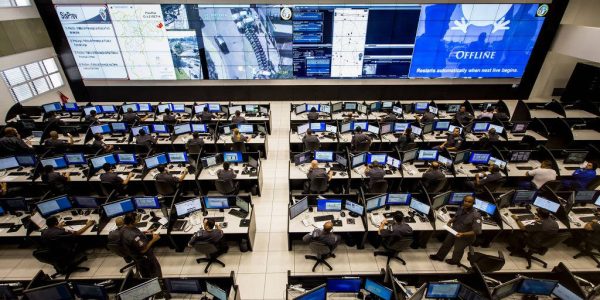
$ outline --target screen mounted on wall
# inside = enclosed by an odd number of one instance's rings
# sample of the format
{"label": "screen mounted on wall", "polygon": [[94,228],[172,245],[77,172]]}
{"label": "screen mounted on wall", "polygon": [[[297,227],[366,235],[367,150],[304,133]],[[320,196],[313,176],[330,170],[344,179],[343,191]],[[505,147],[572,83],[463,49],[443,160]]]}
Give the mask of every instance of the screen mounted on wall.
{"label": "screen mounted on wall", "polygon": [[56,5],[56,10],[83,79],[142,80],[265,79],[339,78],[344,79],[386,78],[397,79],[422,78],[520,78],[526,67],[548,10],[547,4],[412,4],[274,5],[139,4],[114,4]]}

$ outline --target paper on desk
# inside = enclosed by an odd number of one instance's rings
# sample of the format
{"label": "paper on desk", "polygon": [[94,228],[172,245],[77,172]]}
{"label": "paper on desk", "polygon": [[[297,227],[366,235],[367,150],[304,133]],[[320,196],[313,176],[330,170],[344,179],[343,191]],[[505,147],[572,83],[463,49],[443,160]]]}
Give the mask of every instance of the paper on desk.
{"label": "paper on desk", "polygon": [[13,176],[5,176],[3,179],[3,181],[13,181],[17,179],[19,177]]}
{"label": "paper on desk", "polygon": [[168,223],[168,219],[164,217],[162,217],[162,219],[161,217],[159,221],[158,219],[158,223],[160,223],[162,225],[166,225]]}
{"label": "paper on desk", "polygon": [[445,226],[444,224],[444,229],[455,236],[456,236],[458,232],[446,224]]}
{"label": "paper on desk", "polygon": [[520,222],[525,226],[527,226],[536,222],[535,220],[527,220]]}

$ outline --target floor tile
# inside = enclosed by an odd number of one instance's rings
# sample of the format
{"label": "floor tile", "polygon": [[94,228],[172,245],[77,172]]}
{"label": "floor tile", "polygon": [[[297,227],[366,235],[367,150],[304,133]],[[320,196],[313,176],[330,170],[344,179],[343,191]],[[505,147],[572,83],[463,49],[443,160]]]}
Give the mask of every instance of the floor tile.
{"label": "floor tile", "polygon": [[238,274],[236,277],[236,281],[239,287],[240,291],[241,299],[247,300],[263,299],[264,294],[265,282],[265,273],[250,273],[246,274]]}
{"label": "floor tile", "polygon": [[269,241],[268,250],[271,251],[288,251],[287,232],[272,232],[270,233],[269,234]]}
{"label": "floor tile", "polygon": [[265,280],[265,284],[264,293],[263,299],[286,299],[285,295],[286,291],[285,289],[287,282],[287,273],[272,273],[270,272],[266,274]]}
{"label": "floor tile", "polygon": [[268,253],[266,252],[246,252],[241,255],[240,263],[238,271],[240,274],[245,273],[262,273],[266,272],[266,268]]}
{"label": "floor tile", "polygon": [[291,251],[268,251],[267,266],[267,273],[277,273],[290,271],[294,269],[294,253]]}

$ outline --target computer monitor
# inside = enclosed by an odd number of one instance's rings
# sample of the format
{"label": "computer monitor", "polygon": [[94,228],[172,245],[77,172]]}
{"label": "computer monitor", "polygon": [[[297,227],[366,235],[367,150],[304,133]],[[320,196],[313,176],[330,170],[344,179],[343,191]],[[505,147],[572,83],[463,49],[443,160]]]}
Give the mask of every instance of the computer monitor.
{"label": "computer monitor", "polygon": [[191,125],[189,124],[180,124],[182,125],[178,125],[174,126],[174,131],[173,131],[175,135],[179,135],[191,132]]}
{"label": "computer monitor", "polygon": [[224,162],[236,163],[240,163],[243,162],[243,157],[241,152],[223,152],[223,158]]}
{"label": "computer monitor", "polygon": [[347,110],[356,110],[357,108],[357,103],[355,102],[344,102],[344,109]]}
{"label": "computer monitor", "polygon": [[334,152],[332,151],[315,151],[314,154],[314,159],[318,161],[319,162],[333,162],[334,160]]}
{"label": "computer monitor", "polygon": [[37,159],[35,155],[17,155],[15,157],[19,165],[24,167],[27,166],[35,166],[37,162]]}
{"label": "computer monitor", "polygon": [[401,193],[395,194],[397,193],[392,193],[387,195],[386,204],[389,205],[407,205],[410,203],[412,195],[409,193]]}
{"label": "computer monitor", "polygon": [[364,207],[352,201],[346,200],[345,203],[344,208],[351,212],[352,212],[358,215],[362,216],[364,212]]}
{"label": "computer monitor", "polygon": [[396,115],[400,115],[404,112],[403,111],[402,107],[394,106],[392,108],[393,113],[398,114]]}
{"label": "computer monitor", "polygon": [[296,105],[294,109],[295,113],[298,114],[302,113],[306,111],[306,104],[299,104],[301,105]]}
{"label": "computer monitor", "polygon": [[511,295],[512,294],[516,293],[523,278],[519,277],[514,279],[496,286],[493,290],[492,295],[492,299],[502,299]]}
{"label": "computer monitor", "polygon": [[394,102],[392,101],[382,101],[381,104],[381,109],[388,109],[392,108],[392,107],[394,104]]}
{"label": "computer monitor", "polygon": [[72,197],[74,203],[77,208],[94,208],[94,209],[99,207],[99,203],[95,197],[85,196],[76,196]]}
{"label": "computer monitor", "polygon": [[308,201],[308,197],[305,197],[298,201],[294,204],[290,206],[289,211],[290,219],[293,219],[300,214],[309,209]]}
{"label": "computer monitor", "polygon": [[65,160],[68,165],[80,165],[87,164],[87,161],[84,154],[82,153],[67,153],[69,154],[64,154],[64,156]]}
{"label": "computer monitor", "polygon": [[514,122],[511,129],[511,133],[524,133],[527,131],[528,123],[529,122]]}
{"label": "computer monitor", "polygon": [[373,210],[378,209],[386,205],[387,198],[387,194],[383,194],[383,195],[376,196],[368,199],[366,199],[366,211],[369,212]]}
{"label": "computer monitor", "polygon": [[169,133],[169,131],[167,125],[163,124],[152,124],[152,132],[155,133],[160,133],[158,134],[165,133]]}
{"label": "computer monitor", "polygon": [[423,161],[433,161],[437,160],[438,155],[438,151],[436,150],[419,150],[418,155],[418,160]]}
{"label": "computer monitor", "polygon": [[156,166],[167,164],[168,160],[167,156],[165,153],[161,153],[144,159],[144,163],[147,169],[152,169],[158,167]]}
{"label": "computer monitor", "polygon": [[76,296],[81,299],[85,299],[102,300],[108,299],[108,295],[104,287],[93,284],[88,284],[72,281],[71,283]]}
{"label": "computer monitor", "polygon": [[91,111],[93,111],[97,113],[101,113],[101,110],[97,108],[94,106],[87,106],[89,107],[84,107],[83,110],[85,115],[90,115],[91,113]]}
{"label": "computer monitor", "polygon": [[433,123],[425,123],[423,126],[422,132],[423,134],[427,134],[433,132]]}
{"label": "computer monitor", "polygon": [[203,168],[206,168],[214,166],[221,163],[220,159],[221,157],[221,156],[217,154],[217,155],[208,156],[206,157],[202,157],[200,160]]}
{"label": "computer monitor", "polygon": [[327,104],[321,104],[319,110],[320,112],[327,113],[327,114],[331,113],[331,106]]}
{"label": "computer monitor", "polygon": [[64,103],[64,110],[67,112],[75,112],[79,111],[79,105],[78,107],[77,103],[69,102],[71,103]]}
{"label": "computer monitor", "polygon": [[538,195],[535,199],[533,203],[534,206],[544,209],[550,212],[555,213],[557,212],[560,206],[560,204]]}
{"label": "computer monitor", "polygon": [[255,168],[258,168],[259,167],[259,163],[257,159],[255,159],[251,156],[248,156],[248,166]]}
{"label": "computer monitor", "polygon": [[305,134],[306,132],[310,127],[310,123],[305,123],[307,124],[298,125],[297,128],[296,133],[299,134]]}
{"label": "computer monitor", "polygon": [[466,158],[468,158],[470,154],[470,151],[466,150],[467,151],[461,151],[457,152],[455,157],[454,160],[454,164],[459,164],[465,162]]}
{"label": "computer monitor", "polygon": [[193,212],[200,211],[202,208],[201,202],[200,198],[195,198],[191,199],[176,203],[174,206],[176,211],[177,217],[182,217],[188,214],[195,213]]}
{"label": "computer monitor", "polygon": [[167,153],[168,162],[171,163],[188,163],[189,160],[188,159],[187,152],[171,152]]}
{"label": "computer monitor", "polygon": [[337,163],[343,166],[343,167],[347,167],[347,160],[344,156],[343,154],[339,154],[339,153],[335,155],[335,159],[336,163]]}
{"label": "computer monitor", "polygon": [[461,133],[462,135],[463,129],[463,128],[459,126],[451,125],[448,128],[448,132],[452,132],[455,131],[453,130],[457,128],[459,129],[459,133]]}
{"label": "computer monitor", "polygon": [[476,198],[475,200],[474,207],[480,211],[484,212],[489,215],[491,216],[494,215],[494,214],[496,210],[496,205],[490,202],[489,202]]}
{"label": "computer monitor", "polygon": [[202,294],[203,292],[201,285],[199,280],[195,279],[185,279],[169,278],[165,278],[164,281],[166,289],[169,293],[180,294]]}
{"label": "computer monitor", "polygon": [[247,213],[251,212],[250,211],[250,204],[244,200],[239,197],[236,197],[236,206]]}
{"label": "computer monitor", "polygon": [[123,113],[127,113],[130,108],[133,112],[137,112],[139,109],[139,107],[137,103],[132,103],[130,104],[123,104],[121,107],[121,109]]}
{"label": "computer monitor", "polygon": [[133,135],[134,136],[138,136],[141,129],[143,129],[146,134],[150,133],[149,127],[145,125],[143,126],[139,126],[133,127],[132,126],[131,131]]}
{"label": "computer monitor", "polygon": [[593,202],[598,191],[592,190],[590,191],[576,191],[575,194],[575,202],[584,203],[591,203]]}
{"label": "computer monitor", "polygon": [[71,291],[67,282],[63,282],[44,286],[26,290],[23,292],[27,299],[32,300],[62,299],[67,300],[75,299]]}
{"label": "computer monitor", "polygon": [[452,164],[452,160],[445,157],[441,155],[439,155],[437,159],[438,162],[443,165],[447,167],[451,166]]}
{"label": "computer monitor", "polygon": [[306,104],[306,111],[310,111],[309,112],[314,108],[316,111],[320,111],[320,105],[318,104]]}
{"label": "computer monitor", "polygon": [[101,125],[91,126],[90,129],[91,130],[93,134],[102,134],[109,133],[111,132],[111,128],[109,124],[103,124]]}
{"label": "computer monitor", "polygon": [[393,299],[392,298],[393,291],[389,288],[385,287],[385,286],[374,281],[368,278],[365,279],[365,284],[364,289],[374,295],[378,297],[378,299],[389,300]]}
{"label": "computer monitor", "polygon": [[401,161],[398,159],[394,158],[390,156],[388,156],[386,161],[386,165],[387,164],[391,166],[396,168],[400,168],[401,164]]}
{"label": "computer monitor", "polygon": [[416,102],[414,106],[414,111],[417,112],[423,112],[428,109],[429,103],[427,102]]}
{"label": "computer monitor", "polygon": [[21,197],[17,197],[13,198],[0,198],[0,204],[4,210],[13,213],[19,211],[29,211],[29,206],[25,198]]}
{"label": "computer monitor", "polygon": [[308,151],[306,152],[300,153],[293,156],[294,163],[296,166],[310,162],[312,158],[312,153]]}
{"label": "computer monitor", "polygon": [[385,164],[387,160],[387,154],[383,153],[368,153],[367,158],[367,163],[371,164],[376,161],[381,165]]}
{"label": "computer monitor", "polygon": [[310,290],[299,296],[292,299],[293,300],[326,300],[327,296],[327,292],[326,285],[324,284]]}
{"label": "computer monitor", "polygon": [[393,131],[396,132],[402,132],[406,131],[406,129],[410,128],[410,123],[394,123]]}
{"label": "computer monitor", "polygon": [[[185,106],[184,104],[171,104],[171,111],[175,113],[182,113],[186,111]],[[210,104],[209,106],[209,111],[210,109]]]}
{"label": "computer monitor", "polygon": [[118,299],[123,300],[130,300],[145,299],[153,296],[158,294],[162,292],[162,289],[158,278],[154,278],[141,284],[124,291],[118,293]]}
{"label": "computer monitor", "polygon": [[461,284],[457,282],[456,283],[452,282],[453,283],[441,282],[430,282],[427,287],[426,298],[443,299],[456,299],[460,290]]}
{"label": "computer monitor", "polygon": [[112,218],[126,214],[135,210],[134,202],[129,198],[125,199],[119,200],[113,202],[102,205],[103,210],[108,218]]}
{"label": "computer monitor", "polygon": [[583,298],[578,295],[564,286],[562,284],[558,283],[552,292],[552,294],[562,300],[583,300]]}
{"label": "computer monitor", "polygon": [[537,193],[536,191],[524,190],[516,190],[513,195],[512,202],[514,204],[525,204],[532,203],[533,201],[536,197]]}
{"label": "computer monitor", "polygon": [[325,124],[325,131],[333,133],[337,133],[337,126],[333,125]]}
{"label": "computer monitor", "polygon": [[368,122],[364,121],[365,122],[360,121],[362,122],[352,122],[352,129],[353,131],[358,130],[356,129],[360,127],[363,131],[368,131]]}
{"label": "computer monitor", "polygon": [[365,152],[363,153],[357,154],[353,156],[351,156],[351,168],[354,168],[366,163],[366,161],[367,153]]}
{"label": "computer monitor", "polygon": [[409,162],[413,160],[417,157],[417,153],[420,151],[417,149],[412,149],[414,150],[405,151],[403,154],[403,161],[405,162]]}
{"label": "computer monitor", "polygon": [[341,133],[348,132],[352,130],[352,123],[342,123],[340,127],[340,131]]}
{"label": "computer monitor", "polygon": [[488,152],[471,152],[469,159],[469,163],[476,164],[488,164],[489,160],[490,160],[491,154]]}
{"label": "computer monitor", "polygon": [[[221,105],[218,103],[208,103],[209,112],[220,112],[221,110]],[[246,105],[247,109],[245,110],[248,111],[248,107],[253,105]]]}
{"label": "computer monitor", "polygon": [[479,122],[473,124],[472,130],[474,133],[478,133],[487,132],[490,124],[486,122]]}
{"label": "computer monitor", "polygon": [[489,162],[490,163],[492,163],[497,166],[501,169],[503,169],[507,166],[507,162],[496,158],[494,157],[490,157]]}
{"label": "computer monitor", "polygon": [[513,150],[513,151],[510,152],[510,157],[509,161],[512,162],[525,162],[529,161],[532,151]]}
{"label": "computer monitor", "polygon": [[45,219],[53,214],[61,212],[72,208],[71,202],[66,195],[42,201],[35,204],[37,209]]}
{"label": "computer monitor", "polygon": [[436,131],[446,131],[448,130],[450,125],[450,121],[435,121],[434,124],[434,128],[432,128]]}
{"label": "computer monitor", "polygon": [[532,295],[551,295],[551,294],[558,283],[558,281],[554,280],[538,279],[528,278],[524,278],[519,287],[517,291],[518,293]]}
{"label": "computer monitor", "polygon": [[132,153],[117,153],[116,156],[118,165],[119,164],[128,164],[133,165],[138,163],[136,155]]}
{"label": "computer monitor", "polygon": [[448,199],[448,203],[446,204],[455,205],[459,205],[463,203],[464,197],[468,196],[472,196],[475,194],[471,192],[454,192],[452,193],[451,193]]}
{"label": "computer monitor", "polygon": [[55,169],[67,168],[67,163],[64,157],[62,156],[60,157],[58,157],[43,159],[41,161],[42,166],[52,165]]}
{"label": "computer monitor", "polygon": [[114,105],[101,105],[100,108],[101,106],[102,113],[107,113],[109,114],[116,113],[117,110],[116,109]]}
{"label": "computer monitor", "polygon": [[327,292],[334,293],[356,293],[360,292],[362,280],[358,277],[352,278],[331,278],[327,279],[326,285],[327,289]]}
{"label": "computer monitor", "polygon": [[44,132],[42,131],[38,131],[34,130],[32,131],[31,132],[33,137],[36,138],[40,138],[42,137]]}
{"label": "computer monitor", "polygon": [[223,300],[227,300],[227,292],[216,285],[213,284],[207,281],[206,283],[207,291],[210,294],[214,297],[213,299]]}
{"label": "computer monitor", "polygon": [[416,136],[421,136],[422,132],[423,134],[423,129],[417,126],[411,126],[412,134],[414,134]]}
{"label": "computer monitor", "polygon": [[135,197],[133,198],[136,208],[141,209],[159,209],[161,208],[158,197],[154,196],[145,196],[143,197]]}
{"label": "computer monitor", "polygon": [[459,104],[451,104],[449,105],[448,106],[448,107],[446,111],[448,113],[455,113],[459,111],[461,105]]}
{"label": "computer monitor", "polygon": [[313,123],[309,123],[309,125],[310,129],[314,132],[321,132],[325,131],[326,125],[325,127],[325,123],[321,122],[311,122]]}
{"label": "computer monitor", "polygon": [[204,203],[204,207],[207,209],[228,209],[229,207],[228,198],[224,197],[205,197],[207,196],[203,197]]}
{"label": "computer monitor", "polygon": [[437,114],[438,112],[438,108],[434,106],[429,106],[428,108],[429,112],[431,112],[433,114]]}
{"label": "computer monitor", "polygon": [[333,112],[341,111],[343,108],[343,102],[339,102],[337,103],[333,103],[331,109],[332,113]]}
{"label": "computer monitor", "polygon": [[368,107],[367,106],[362,104],[358,104],[357,106],[357,110],[358,112],[363,114],[367,114],[368,110]]}
{"label": "computer monitor", "polygon": [[111,127],[113,132],[125,132],[127,131],[127,127],[126,123],[120,122],[114,122],[116,123],[111,123]]}
{"label": "computer monitor", "polygon": [[574,151],[572,152],[568,152],[567,157],[564,159],[564,163],[569,164],[581,164],[585,161],[587,156],[589,152],[587,151]]}
{"label": "computer monitor", "polygon": [[488,131],[492,129],[496,129],[495,130],[497,134],[502,134],[504,130],[504,127],[499,125],[490,124],[488,128]]}
{"label": "computer monitor", "polygon": [[151,112],[152,110],[152,105],[149,103],[138,103],[138,107],[140,112]]}
{"label": "computer monitor", "polygon": [[425,214],[423,215],[428,215],[430,210],[430,206],[429,205],[417,200],[413,198],[410,203],[409,207],[420,213]]}
{"label": "computer monitor", "polygon": [[317,202],[317,211],[341,211],[342,207],[342,200],[340,199],[318,199]]}
{"label": "computer monitor", "polygon": [[60,102],[53,102],[55,103],[51,103],[43,105],[42,107],[45,113],[53,112],[62,110],[62,107]]}
{"label": "computer monitor", "polygon": [[237,126],[241,134],[242,133],[250,133],[250,134],[254,132],[252,124],[238,124],[238,126]]}
{"label": "computer monitor", "polygon": [[192,132],[204,133],[208,133],[209,131],[209,130],[206,124],[191,124],[191,128]]}

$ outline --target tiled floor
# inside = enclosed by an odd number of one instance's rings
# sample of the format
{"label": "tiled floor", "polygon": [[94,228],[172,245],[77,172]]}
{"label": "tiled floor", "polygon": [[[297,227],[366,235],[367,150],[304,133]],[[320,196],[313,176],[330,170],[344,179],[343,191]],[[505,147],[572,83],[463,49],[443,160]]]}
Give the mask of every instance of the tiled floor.
{"label": "tiled floor", "polygon": [[[253,252],[241,253],[237,247],[230,247],[230,251],[220,258],[226,265],[225,269],[217,265],[211,267],[209,275],[224,275],[235,270],[237,283],[240,287],[242,299],[285,299],[284,291],[287,280],[286,273],[289,269],[293,274],[311,273],[312,262],[305,260],[304,255],[309,254],[306,245],[295,244],[293,252],[287,251],[287,215],[288,189],[287,185],[288,163],[289,102],[276,102],[271,104],[273,115],[273,130],[269,143],[269,159],[263,162],[264,173],[265,177],[262,197],[253,198],[257,214],[258,232],[256,236],[256,245]],[[316,273],[347,274],[376,273],[385,266],[385,258],[372,256],[373,248],[368,246],[363,251],[341,245],[336,252],[336,259],[329,259],[334,269],[331,273],[328,269],[318,268]],[[0,277],[5,280],[16,279],[31,279],[38,270],[53,272],[51,266],[40,263],[31,256],[31,250],[5,248],[0,251]],[[440,245],[436,242],[431,242],[425,250],[409,250],[401,254],[407,262],[406,266],[394,262],[390,265],[393,271],[400,273],[461,272],[459,268],[439,262],[429,260],[428,255],[434,253]],[[195,276],[204,275],[202,266],[197,265],[195,260],[199,255],[188,249],[182,253],[177,253],[166,248],[156,249],[165,276]],[[96,250],[88,256],[89,260],[83,264],[91,268],[89,272],[72,274],[72,278],[108,278],[122,275],[117,270],[124,265],[123,260],[103,250]],[[587,258],[571,259],[576,250],[562,245],[549,251],[544,257],[550,268],[562,261],[573,270],[597,270],[593,261]],[[503,271],[512,271],[525,270],[525,263],[524,259],[506,256],[506,264]],[[497,249],[504,249],[505,245],[499,244],[486,249],[477,250],[491,254],[497,253]],[[534,264],[533,270],[543,270],[539,264]]]}

